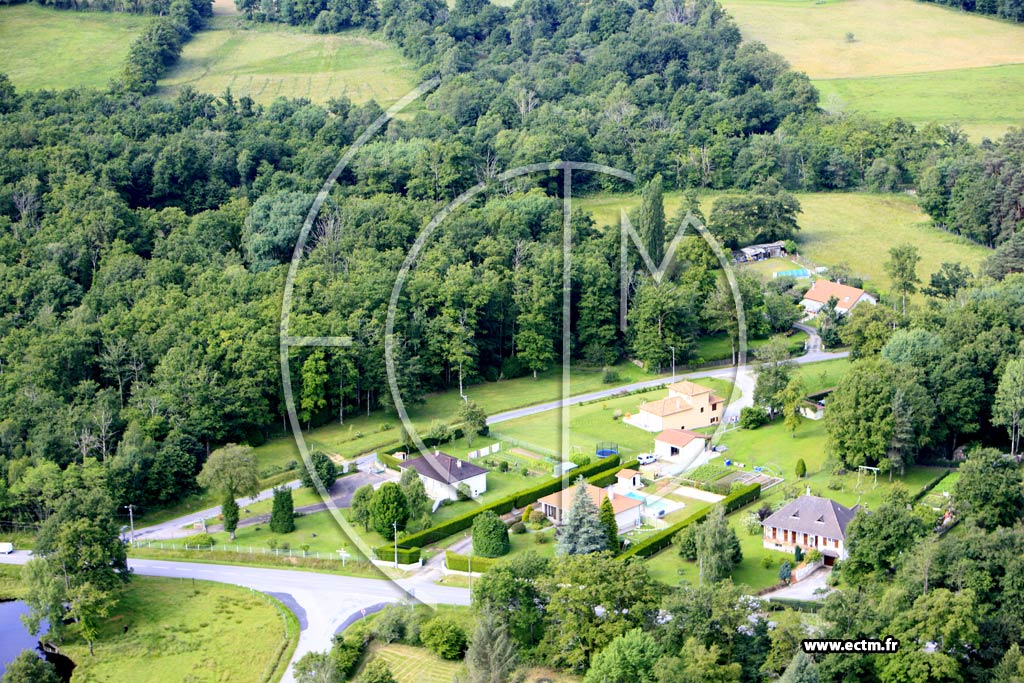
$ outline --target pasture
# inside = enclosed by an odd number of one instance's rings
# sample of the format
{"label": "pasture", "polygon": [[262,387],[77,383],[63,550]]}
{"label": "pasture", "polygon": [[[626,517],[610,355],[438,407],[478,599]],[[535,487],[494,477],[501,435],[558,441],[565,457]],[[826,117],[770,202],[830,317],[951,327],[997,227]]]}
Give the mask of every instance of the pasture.
{"label": "pasture", "polygon": [[973,140],[999,135],[1012,125],[1024,125],[1021,65],[1024,61],[1024,26],[934,5],[903,0],[723,0],[723,4],[739,25],[745,39],[763,42],[769,48],[785,57],[796,69],[806,72],[822,91],[822,106],[884,117],[898,116],[914,122],[960,123]]}
{"label": "pasture", "polygon": [[352,31],[335,35],[320,35],[285,26],[247,23],[236,18],[224,16],[215,18],[207,29],[199,32],[185,45],[180,60],[159,82],[161,94],[173,97],[182,87],[189,85],[200,91],[220,95],[229,87],[235,97],[248,96],[265,105],[278,97],[304,98],[320,103],[344,94],[357,104],[373,99],[386,108],[415,87],[418,81],[412,65],[401,56],[397,49],[375,36],[362,31]]}
{"label": "pasture", "polygon": [[18,90],[82,88],[102,88],[118,75],[131,44],[151,17],[107,12],[73,12],[41,7],[32,3],[10,6],[0,6],[0,73],[6,73]]}
{"label": "pasture", "polygon": [[[924,281],[946,261],[960,262],[975,271],[991,250],[960,237],[934,228],[913,197],[901,195],[858,193],[796,193],[803,211],[797,217],[800,230],[796,236],[802,255],[818,266],[848,265],[854,275],[865,278],[873,288],[886,292],[891,284],[884,268],[890,246],[912,242],[919,250],[921,257],[917,272]],[[609,193],[575,200],[579,208],[590,212],[598,225],[617,225],[620,208],[628,210],[639,205],[639,194]],[[683,201],[682,192],[669,192],[665,194],[665,216],[673,217]],[[709,217],[715,199],[724,193],[709,192],[701,196],[701,210]]]}
{"label": "pasture", "polygon": [[279,680],[297,642],[299,631],[295,617],[273,599],[246,589],[217,583],[136,576],[126,588],[102,625],[95,643],[95,656],[90,656],[87,645],[72,626],[71,636],[60,648],[78,664],[73,674],[76,681],[133,682],[141,679],[185,683],[189,681],[229,681],[243,683]]}

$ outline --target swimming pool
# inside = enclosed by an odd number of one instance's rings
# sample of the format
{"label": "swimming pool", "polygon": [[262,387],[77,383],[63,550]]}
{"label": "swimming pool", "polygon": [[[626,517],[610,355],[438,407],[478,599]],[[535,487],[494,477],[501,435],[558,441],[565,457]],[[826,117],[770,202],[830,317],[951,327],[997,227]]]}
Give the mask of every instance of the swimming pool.
{"label": "swimming pool", "polygon": [[658,515],[667,509],[665,502],[659,499],[652,499],[635,492],[630,492],[626,494],[626,496],[643,502],[648,512]]}

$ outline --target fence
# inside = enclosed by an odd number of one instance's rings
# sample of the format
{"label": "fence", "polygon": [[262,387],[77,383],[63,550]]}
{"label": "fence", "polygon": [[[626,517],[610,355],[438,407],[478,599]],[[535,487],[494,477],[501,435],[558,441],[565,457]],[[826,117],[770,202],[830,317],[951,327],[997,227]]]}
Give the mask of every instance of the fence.
{"label": "fence", "polygon": [[359,561],[355,558],[346,558],[342,561],[337,552],[306,551],[300,548],[265,548],[233,544],[200,546],[183,543],[175,543],[163,541],[135,541],[132,547],[166,550],[172,550],[194,552],[232,552],[251,555],[271,555],[277,557],[291,557],[322,560],[332,560],[340,563],[344,562]]}

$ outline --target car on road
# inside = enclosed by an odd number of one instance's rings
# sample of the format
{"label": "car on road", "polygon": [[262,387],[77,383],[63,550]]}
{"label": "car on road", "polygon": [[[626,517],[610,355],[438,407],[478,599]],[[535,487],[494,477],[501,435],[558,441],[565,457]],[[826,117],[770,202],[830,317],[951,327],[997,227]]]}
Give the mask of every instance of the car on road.
{"label": "car on road", "polygon": [[0,553],[5,554],[10,554],[14,552],[14,547],[13,543],[7,542],[0,542]]}

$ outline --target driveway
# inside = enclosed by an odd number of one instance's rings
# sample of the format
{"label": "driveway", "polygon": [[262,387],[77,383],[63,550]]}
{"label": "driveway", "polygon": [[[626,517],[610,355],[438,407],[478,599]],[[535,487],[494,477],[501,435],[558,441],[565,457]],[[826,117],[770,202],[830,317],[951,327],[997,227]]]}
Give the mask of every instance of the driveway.
{"label": "driveway", "polygon": [[[826,585],[827,578],[831,573],[831,569],[823,567],[801,581],[797,583],[760,596],[771,600],[777,598],[809,601],[821,601],[832,589]],[[824,592],[818,593],[819,589]]]}

